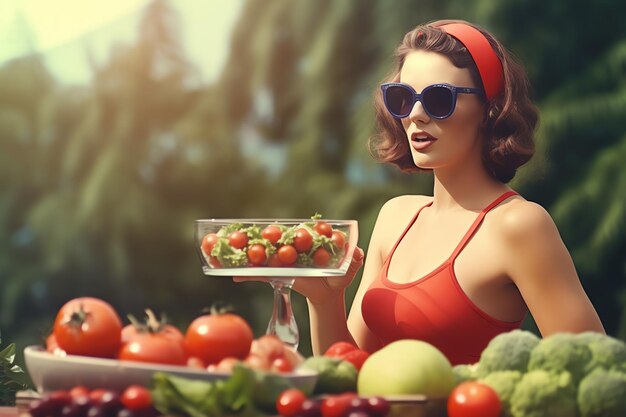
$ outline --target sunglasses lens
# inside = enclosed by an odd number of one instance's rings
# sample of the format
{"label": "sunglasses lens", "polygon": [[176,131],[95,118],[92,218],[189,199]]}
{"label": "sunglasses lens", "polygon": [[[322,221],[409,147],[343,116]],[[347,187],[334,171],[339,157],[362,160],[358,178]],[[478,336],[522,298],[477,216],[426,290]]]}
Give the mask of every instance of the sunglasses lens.
{"label": "sunglasses lens", "polygon": [[411,91],[402,86],[390,86],[386,91],[385,101],[390,112],[397,116],[407,116],[411,111],[414,103],[413,100],[413,95]]}
{"label": "sunglasses lens", "polygon": [[453,100],[453,92],[448,88],[436,86],[425,90],[422,97],[424,107],[432,116],[439,117],[443,117],[448,115],[452,112]]}

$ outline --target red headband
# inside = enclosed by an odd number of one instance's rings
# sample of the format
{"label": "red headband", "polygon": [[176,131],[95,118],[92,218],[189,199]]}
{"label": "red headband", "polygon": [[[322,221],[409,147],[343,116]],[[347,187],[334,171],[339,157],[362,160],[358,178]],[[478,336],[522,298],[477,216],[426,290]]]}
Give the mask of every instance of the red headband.
{"label": "red headband", "polygon": [[461,42],[465,46],[469,52],[478,69],[483,85],[487,99],[490,100],[498,96],[503,88],[503,73],[502,64],[486,37],[477,29],[465,23],[449,23],[438,27]]}

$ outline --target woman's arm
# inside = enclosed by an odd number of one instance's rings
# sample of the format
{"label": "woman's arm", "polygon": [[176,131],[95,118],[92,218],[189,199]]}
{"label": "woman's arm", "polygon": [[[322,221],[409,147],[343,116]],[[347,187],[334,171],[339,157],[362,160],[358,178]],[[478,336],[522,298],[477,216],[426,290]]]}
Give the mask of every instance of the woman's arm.
{"label": "woman's arm", "polygon": [[543,207],[531,202],[524,201],[508,206],[500,218],[499,225],[501,232],[503,256],[505,260],[505,268],[509,276],[517,286],[541,333],[545,337],[558,332],[571,332],[594,331],[604,333],[604,328],[595,310],[583,288],[570,255],[564,244],[552,219]]}
{"label": "woman's arm", "polygon": [[380,344],[364,322],[361,312],[361,305],[365,293],[380,271],[382,267],[385,254],[382,248],[383,241],[394,233],[388,221],[397,207],[407,203],[404,197],[396,197],[383,205],[376,221],[368,247],[363,274],[351,306],[350,313],[346,323],[345,291],[338,292],[324,303],[318,303],[309,298],[308,300],[313,351],[316,354],[324,352],[332,343],[339,341],[346,341],[354,343],[362,349],[372,352],[380,348]]}

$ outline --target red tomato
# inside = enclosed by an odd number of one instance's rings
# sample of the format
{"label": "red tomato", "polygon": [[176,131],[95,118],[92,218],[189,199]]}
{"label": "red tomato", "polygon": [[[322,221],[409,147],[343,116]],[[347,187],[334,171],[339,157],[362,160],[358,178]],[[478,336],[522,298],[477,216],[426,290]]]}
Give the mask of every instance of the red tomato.
{"label": "red tomato", "polygon": [[187,361],[186,366],[196,369],[202,369],[206,368],[206,366],[203,361],[199,358],[194,356],[187,357]]}
{"label": "red tomato", "polygon": [[296,230],[293,244],[297,251],[303,253],[301,252],[306,252],[310,251],[311,247],[312,247],[313,239],[310,233],[305,229],[301,228]]}
{"label": "red tomato", "polygon": [[175,365],[185,365],[187,361],[184,345],[182,340],[173,338],[166,333],[138,332],[129,342],[123,345],[117,359],[124,360]]}
{"label": "red tomato", "polygon": [[283,357],[279,358],[277,358],[272,362],[271,366],[271,370],[281,373],[285,373],[292,372],[294,369],[293,364],[287,359]]}
{"label": "red tomato", "polygon": [[267,264],[267,266],[272,267],[282,267],[283,265],[279,258],[277,253],[273,253],[268,259]]}
{"label": "red tomato", "polygon": [[59,310],[55,320],[53,332],[59,347],[69,354],[111,358],[115,357],[121,345],[121,337],[122,323],[117,313],[112,306],[102,300],[90,297],[75,298],[67,303]]}
{"label": "red tomato", "polygon": [[477,381],[467,381],[457,386],[452,392],[448,398],[447,407],[449,417],[498,417],[501,410],[501,403],[497,393],[490,387]]}
{"label": "red tomato", "polygon": [[260,244],[254,244],[249,247],[247,253],[249,262],[255,266],[260,266],[264,265],[267,259],[266,250],[264,246]]}
{"label": "red tomato", "polygon": [[243,249],[248,243],[248,238],[247,234],[241,231],[233,231],[228,237],[229,241],[229,245],[237,249]]}
{"label": "red tomato", "polygon": [[243,359],[249,354],[253,338],[253,333],[248,323],[240,316],[230,313],[214,314],[200,316],[191,323],[186,331],[184,343],[188,356],[195,356],[199,358],[207,365],[217,363],[226,357],[232,357]]}
{"label": "red tomato", "polygon": [[301,391],[295,388],[289,388],[282,392],[278,397],[276,401],[276,408],[278,412],[281,416],[288,417],[294,417],[301,414],[302,409],[302,405],[307,398],[305,394]]}
{"label": "red tomato", "polygon": [[146,388],[142,386],[138,385],[130,385],[123,391],[120,397],[121,403],[128,409],[134,411],[147,409],[153,405],[152,398],[150,391]]}
{"label": "red tomato", "polygon": [[312,257],[314,265],[320,267],[325,267],[329,265],[331,258],[331,254],[325,249],[321,247],[314,252]]}
{"label": "red tomato", "polygon": [[218,237],[215,233],[210,233],[205,236],[202,240],[201,246],[202,250],[206,256],[210,256],[212,250],[214,246],[217,242],[219,238]]}
{"label": "red tomato", "polygon": [[270,370],[271,365],[267,358],[259,355],[251,353],[244,360],[245,365],[252,369],[265,370]]}
{"label": "red tomato", "polygon": [[45,340],[46,350],[47,352],[55,354],[60,354],[61,356],[65,356],[66,352],[58,346],[58,343],[54,334],[55,333],[52,333],[48,335],[48,336]]}
{"label": "red tomato", "polygon": [[230,373],[232,372],[236,364],[237,364],[242,361],[241,360],[237,358],[231,357],[227,357],[223,359],[215,366],[216,365],[211,365],[208,367],[215,367],[209,370],[213,370],[211,371]]}
{"label": "red tomato", "polygon": [[343,232],[336,230],[332,232],[331,241],[332,244],[341,251],[345,249],[345,236]]}
{"label": "red tomato", "polygon": [[101,388],[96,388],[89,392],[89,397],[93,402],[97,404],[101,402],[103,397],[106,395],[111,393],[111,391]]}
{"label": "red tomato", "polygon": [[286,245],[279,248],[277,252],[278,257],[280,261],[283,265],[291,265],[295,263],[298,255],[296,250],[294,246]]}
{"label": "red tomato", "polygon": [[335,357],[340,357],[347,353],[358,349],[358,347],[351,343],[343,341],[340,341],[333,344],[325,351],[324,356]]}
{"label": "red tomato", "polygon": [[348,352],[341,356],[341,359],[349,362],[353,364],[358,371],[360,370],[365,360],[369,357],[369,353],[365,351],[357,349],[352,351]]}
{"label": "red tomato", "polygon": [[270,226],[265,227],[261,233],[262,237],[269,240],[273,245],[275,245],[282,235],[282,232],[278,226],[272,225],[268,225]]}
{"label": "red tomato", "polygon": [[[159,329],[153,329],[150,331],[160,333],[161,335],[174,341],[182,343],[184,339],[184,336],[180,330],[174,326],[170,325],[165,325]],[[129,343],[136,335],[140,333],[135,325],[129,324],[124,327],[121,334],[122,344]]]}
{"label": "red tomato", "polygon": [[318,221],[314,226],[314,230],[321,235],[323,235],[330,238],[332,236],[333,230],[331,225],[327,223],[322,221]]}
{"label": "red tomato", "polygon": [[271,335],[263,335],[257,339],[252,342],[250,351],[251,353],[262,357],[267,359],[271,364],[275,359],[284,357],[285,346],[281,340],[277,336]]}
{"label": "red tomato", "polygon": [[73,400],[74,399],[75,399],[83,397],[88,397],[90,393],[90,390],[86,387],[81,385],[73,387],[69,391],[69,393]]}
{"label": "red tomato", "polygon": [[333,395],[328,397],[323,400],[321,407],[322,417],[344,417],[347,413],[351,405],[352,400],[358,397],[356,393],[350,392],[345,394]]}

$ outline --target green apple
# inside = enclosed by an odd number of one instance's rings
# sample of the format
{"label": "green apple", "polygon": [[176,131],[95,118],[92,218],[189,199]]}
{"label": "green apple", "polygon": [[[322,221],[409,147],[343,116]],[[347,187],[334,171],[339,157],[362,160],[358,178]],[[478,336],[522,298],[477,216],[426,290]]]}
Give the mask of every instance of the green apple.
{"label": "green apple", "polygon": [[442,352],[430,344],[419,340],[400,340],[389,344],[371,355],[364,363],[358,375],[357,388],[359,395],[397,395],[422,394],[431,397],[447,397],[455,386],[455,382],[452,365]]}

